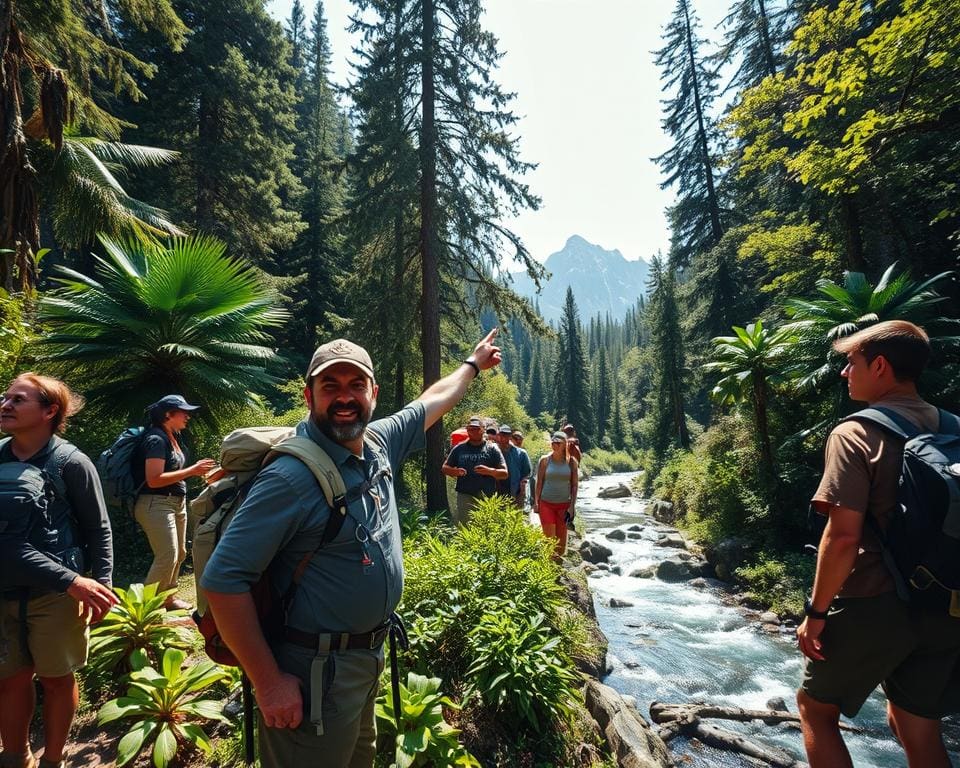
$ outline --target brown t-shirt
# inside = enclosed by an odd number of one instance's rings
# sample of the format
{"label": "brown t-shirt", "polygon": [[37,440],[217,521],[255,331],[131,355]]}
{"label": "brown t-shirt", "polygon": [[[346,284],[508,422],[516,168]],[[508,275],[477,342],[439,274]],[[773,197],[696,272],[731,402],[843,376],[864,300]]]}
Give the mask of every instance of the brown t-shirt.
{"label": "brown t-shirt", "polygon": [[[834,506],[842,507],[873,516],[883,531],[897,506],[897,494],[902,462],[902,441],[876,425],[855,421],[840,423],[829,435],[825,450],[825,469],[819,486],[812,500]],[[896,587],[883,561],[878,540],[871,527],[865,523],[858,554],[853,570],[839,592],[838,597],[869,597],[891,591]],[[898,396],[870,404],[891,409],[925,430],[936,431],[940,425],[938,409],[917,397]]]}

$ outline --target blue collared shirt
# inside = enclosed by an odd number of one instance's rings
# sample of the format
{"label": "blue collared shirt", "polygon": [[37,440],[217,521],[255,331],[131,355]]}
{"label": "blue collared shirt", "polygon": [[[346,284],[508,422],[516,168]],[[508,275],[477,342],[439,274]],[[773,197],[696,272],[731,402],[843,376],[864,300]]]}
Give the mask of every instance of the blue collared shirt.
{"label": "blue collared shirt", "polygon": [[[289,618],[289,625],[306,632],[337,631],[364,633],[383,623],[399,603],[403,587],[401,534],[393,480],[406,456],[424,446],[424,405],[417,400],[393,415],[371,422],[366,429],[375,437],[365,441],[362,459],[328,438],[307,418],[296,429],[320,445],[339,468],[347,490],[360,484],[383,466],[391,472],[349,507],[349,513],[337,537],[313,557],[298,587]],[[281,456],[261,471],[213,553],[201,580],[202,587],[216,592],[241,593],[248,590],[270,565],[272,577],[281,593],[289,584],[294,570],[305,554],[317,549],[331,512],[315,478],[304,464],[292,456]],[[364,549],[373,562],[364,565]]]}

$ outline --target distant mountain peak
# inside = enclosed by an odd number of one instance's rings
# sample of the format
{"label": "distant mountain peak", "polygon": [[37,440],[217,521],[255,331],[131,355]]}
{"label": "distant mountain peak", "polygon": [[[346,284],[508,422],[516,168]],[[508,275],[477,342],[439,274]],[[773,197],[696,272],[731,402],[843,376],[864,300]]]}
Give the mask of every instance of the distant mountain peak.
{"label": "distant mountain peak", "polygon": [[521,295],[539,302],[541,312],[548,321],[559,319],[568,285],[572,288],[582,322],[598,314],[610,314],[613,319],[621,319],[645,291],[648,267],[645,261],[628,261],[618,249],[609,250],[588,241],[577,233],[568,237],[563,248],[548,257],[544,265],[553,277],[544,284],[542,293],[537,296],[532,282],[525,273],[514,274],[514,289]]}

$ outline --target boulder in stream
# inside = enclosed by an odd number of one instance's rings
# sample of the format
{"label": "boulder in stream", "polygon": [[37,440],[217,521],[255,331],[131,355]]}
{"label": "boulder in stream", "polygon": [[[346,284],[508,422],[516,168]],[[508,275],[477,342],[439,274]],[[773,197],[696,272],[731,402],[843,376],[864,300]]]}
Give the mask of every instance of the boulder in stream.
{"label": "boulder in stream", "polygon": [[579,550],[580,554],[584,561],[597,564],[606,562],[613,553],[611,549],[594,541],[586,540],[581,543]]}
{"label": "boulder in stream", "polygon": [[606,538],[610,540],[623,541],[626,539],[627,535],[625,531],[621,529],[615,529],[606,534]]}
{"label": "boulder in stream", "polygon": [[623,483],[619,483],[615,486],[609,486],[601,488],[597,494],[597,498],[608,499],[628,498],[633,495],[629,487]]}
{"label": "boulder in stream", "polygon": [[686,542],[680,534],[665,534],[655,542],[655,546],[671,548],[686,549]]}
{"label": "boulder in stream", "polygon": [[634,578],[652,578],[656,575],[657,567],[658,566],[652,565],[639,567],[631,571],[628,575]]}
{"label": "boulder in stream", "polygon": [[650,725],[636,709],[629,706],[615,690],[595,680],[588,680],[584,690],[585,705],[602,730],[610,752],[617,764],[626,768],[666,768],[673,764],[666,745]]}
{"label": "boulder in stream", "polygon": [[644,526],[637,524],[635,524],[628,527],[627,530],[629,532],[640,532],[644,530]]}
{"label": "boulder in stream", "polygon": [[639,540],[643,538],[642,533],[634,531],[628,531],[626,535],[628,539],[633,540]]}
{"label": "boulder in stream", "polygon": [[745,539],[737,537],[730,537],[712,545],[705,546],[705,556],[708,562],[714,566],[717,578],[730,582],[736,569],[745,564],[752,551],[752,545]]}
{"label": "boulder in stream", "polygon": [[771,611],[767,611],[760,614],[759,621],[764,624],[780,625],[780,618],[775,612]]}
{"label": "boulder in stream", "polygon": [[660,522],[670,524],[676,520],[676,515],[674,505],[668,501],[657,499],[653,499],[648,508],[650,515]]}
{"label": "boulder in stream", "polygon": [[766,707],[771,710],[785,712],[789,711],[788,707],[785,701],[782,697],[775,697],[770,699],[766,703]]}
{"label": "boulder in stream", "polygon": [[610,608],[618,608],[633,607],[634,603],[616,598],[610,598],[609,603]]}
{"label": "boulder in stream", "polygon": [[664,560],[659,563],[656,568],[656,575],[658,579],[667,582],[680,582],[689,580],[697,576],[692,570],[689,563],[678,560]]}

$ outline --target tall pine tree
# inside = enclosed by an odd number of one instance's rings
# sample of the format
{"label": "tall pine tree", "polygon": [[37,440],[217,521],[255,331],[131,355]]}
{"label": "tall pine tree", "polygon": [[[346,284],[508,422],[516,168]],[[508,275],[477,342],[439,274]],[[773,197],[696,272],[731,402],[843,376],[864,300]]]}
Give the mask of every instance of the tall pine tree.
{"label": "tall pine tree", "polygon": [[587,364],[577,308],[572,289],[568,286],[560,322],[558,354],[554,370],[555,402],[555,415],[558,421],[566,420],[575,426],[584,449],[590,446],[594,437],[589,381],[590,370]]}

